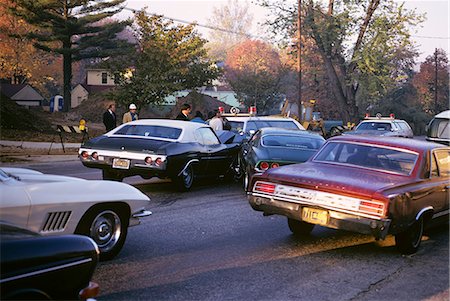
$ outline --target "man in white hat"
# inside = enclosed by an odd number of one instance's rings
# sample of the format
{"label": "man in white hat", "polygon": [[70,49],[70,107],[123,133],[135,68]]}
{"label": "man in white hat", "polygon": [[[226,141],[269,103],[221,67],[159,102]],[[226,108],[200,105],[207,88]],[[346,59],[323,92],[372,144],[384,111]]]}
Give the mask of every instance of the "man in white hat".
{"label": "man in white hat", "polygon": [[137,108],[135,104],[130,104],[129,107],[129,112],[125,113],[123,116],[123,123],[126,123],[131,121],[138,120],[138,115],[136,111]]}

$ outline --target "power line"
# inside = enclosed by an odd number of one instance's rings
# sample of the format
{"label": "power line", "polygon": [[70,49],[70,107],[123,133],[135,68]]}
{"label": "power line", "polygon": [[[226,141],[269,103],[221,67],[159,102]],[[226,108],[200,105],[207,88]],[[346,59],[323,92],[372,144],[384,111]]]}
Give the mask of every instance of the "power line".
{"label": "power line", "polygon": [[411,35],[411,37],[421,38],[434,39],[450,39],[450,37],[437,37],[427,36]]}

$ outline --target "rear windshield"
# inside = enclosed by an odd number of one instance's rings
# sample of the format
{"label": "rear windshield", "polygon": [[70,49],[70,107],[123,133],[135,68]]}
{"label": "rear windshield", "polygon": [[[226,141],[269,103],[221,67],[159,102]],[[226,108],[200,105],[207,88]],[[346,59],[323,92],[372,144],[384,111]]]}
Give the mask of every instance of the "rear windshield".
{"label": "rear windshield", "polygon": [[322,148],[314,159],[316,161],[342,163],[353,165],[360,167],[383,170],[391,172],[395,172],[400,174],[409,175],[414,168],[418,155],[419,154],[404,151],[371,145],[362,145],[353,143],[339,142],[331,142]]}
{"label": "rear windshield", "polygon": [[390,131],[391,129],[391,125],[390,123],[372,122],[364,122],[359,125],[356,130],[367,130],[386,131]]}
{"label": "rear windshield", "polygon": [[178,139],[182,131],[180,128],[167,127],[163,126],[149,125],[127,125],[114,132],[114,135],[126,135],[146,137],[160,138],[173,139]]}
{"label": "rear windshield", "polygon": [[320,148],[324,144],[324,140],[307,137],[303,137],[298,135],[266,135],[262,137],[262,145],[269,147],[275,147],[292,148],[305,149],[316,150]]}

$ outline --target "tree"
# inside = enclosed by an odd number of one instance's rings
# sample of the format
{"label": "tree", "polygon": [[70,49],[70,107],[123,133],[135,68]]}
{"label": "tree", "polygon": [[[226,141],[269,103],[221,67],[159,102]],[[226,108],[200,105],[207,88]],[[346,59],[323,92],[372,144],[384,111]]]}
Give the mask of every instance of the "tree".
{"label": "tree", "polygon": [[209,60],[205,46],[206,40],[202,39],[195,30],[195,25],[176,25],[170,20],[164,20],[163,16],[147,15],[143,9],[135,15],[136,22],[135,27],[139,49],[138,53],[128,57],[118,68],[123,70],[126,64],[134,69],[131,77],[124,72],[118,72],[119,78],[119,88],[114,93],[114,97],[119,102],[133,102],[139,105],[146,104],[161,104],[165,97],[177,91],[199,87],[208,84],[220,74],[219,69]]}
{"label": "tree", "polygon": [[[355,0],[345,1],[329,0],[327,6],[323,5],[321,1],[307,0],[302,8],[304,32],[314,40],[330,83],[330,87],[335,99],[335,104],[343,121],[356,120],[359,113],[357,99],[357,93],[363,84],[372,84],[365,87],[373,99],[380,99],[400,80],[404,79],[404,70],[412,66],[416,53],[415,48],[410,39],[409,27],[422,21],[422,17],[410,11],[404,9],[403,5],[391,0],[381,2],[377,0]],[[272,8],[278,16],[269,23],[277,34],[286,34],[285,39],[292,39],[292,35],[297,25],[296,10],[290,9],[281,1],[272,1],[260,0],[261,4]]]}
{"label": "tree", "polygon": [[419,72],[414,77],[413,84],[417,91],[421,103],[425,112],[428,112],[432,114],[436,114],[444,110],[448,110],[449,106],[449,67],[447,55],[443,49],[436,49],[435,54],[426,57],[425,62],[421,63]]}
{"label": "tree", "polygon": [[261,41],[253,40],[248,40],[236,46],[236,47],[229,52],[225,64],[225,76],[228,81],[239,98],[245,106],[251,106],[256,105],[259,112],[264,112],[270,110],[283,96],[280,89],[281,80],[287,69],[282,64],[278,52],[270,45]]}
{"label": "tree", "polygon": [[33,39],[35,48],[63,56],[64,89],[64,110],[68,111],[71,106],[70,100],[72,69],[72,62],[86,58],[105,58],[130,51],[129,43],[115,38],[117,33],[121,32],[129,23],[128,21],[117,21],[102,25],[98,25],[99,21],[112,16],[122,10],[121,4],[126,0],[91,1],[87,0],[12,0],[14,5],[11,9],[12,13],[34,26],[38,29],[29,33],[27,37]]}
{"label": "tree", "polygon": [[228,0],[226,5],[214,9],[213,11],[212,18],[208,20],[208,25],[213,28],[218,28],[215,30],[211,30],[209,36],[210,43],[208,43],[209,53],[212,58],[216,61],[225,61],[228,52],[236,45],[250,38],[250,31],[253,19],[253,15],[249,13],[249,7],[247,1],[244,5],[239,4],[238,0]]}

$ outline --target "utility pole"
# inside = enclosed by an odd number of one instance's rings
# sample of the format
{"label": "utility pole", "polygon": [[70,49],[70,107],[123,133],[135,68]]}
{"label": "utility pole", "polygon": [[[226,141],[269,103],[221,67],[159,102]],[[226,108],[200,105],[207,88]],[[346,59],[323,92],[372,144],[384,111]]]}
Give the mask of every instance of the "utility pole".
{"label": "utility pole", "polygon": [[439,113],[438,110],[438,52],[436,47],[434,55],[435,69],[434,88],[434,108],[435,114]]}
{"label": "utility pole", "polygon": [[298,117],[300,121],[304,121],[302,119],[302,62],[301,58],[302,54],[301,39],[301,34],[302,36],[301,29],[302,25],[301,20],[301,12],[302,0],[298,0],[298,53],[298,99],[297,103],[298,109]]}

